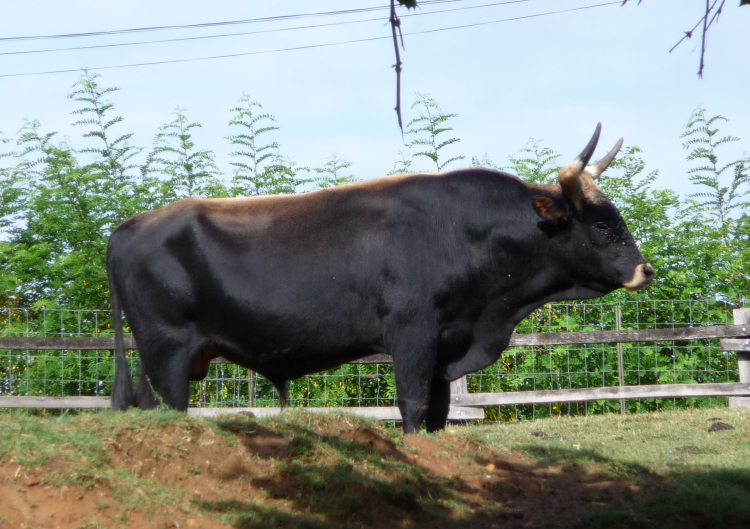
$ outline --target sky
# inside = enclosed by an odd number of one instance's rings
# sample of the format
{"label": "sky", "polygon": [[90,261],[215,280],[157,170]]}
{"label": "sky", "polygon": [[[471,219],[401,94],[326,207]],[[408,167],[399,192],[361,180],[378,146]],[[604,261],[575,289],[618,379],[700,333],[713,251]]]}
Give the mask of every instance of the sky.
{"label": "sky", "polygon": [[[121,88],[110,97],[123,121],[115,131],[134,134],[132,143],[149,148],[159,126],[171,120],[176,106],[184,108],[189,119],[203,124],[194,137],[197,148],[214,150],[220,170],[231,177],[229,110],[245,92],[276,117],[279,130],[268,137],[279,142],[282,153],[303,166],[321,167],[333,153],[353,163],[350,172],[362,179],[383,176],[392,169],[404,145],[395,114],[394,53],[386,9],[291,19],[295,15],[387,6],[387,0],[181,1],[164,0],[29,2],[0,0],[0,126],[4,137],[14,136],[26,119],[41,121],[42,132],[56,131],[78,149],[92,144],[81,127],[71,127],[76,103],[66,98],[83,67],[101,74],[100,84]],[[660,170],[656,186],[671,188],[684,195],[693,191],[686,172],[690,167],[680,136],[692,111],[701,104],[710,115],[722,114],[730,119],[721,131],[743,139],[724,148],[725,162],[750,151],[750,107],[748,103],[750,34],[750,8],[730,0],[709,35],[704,78],[699,80],[700,35],[686,41],[670,54],[669,49],[703,16],[701,0],[646,0],[606,5],[608,0],[527,0],[501,3],[491,0],[424,2],[417,11],[399,8],[404,36],[402,94],[405,123],[418,114],[409,108],[416,92],[429,93],[446,112],[458,114],[450,123],[461,142],[446,149],[446,156],[467,156],[448,168],[467,166],[473,156],[487,156],[501,166],[533,137],[561,153],[566,161],[581,152],[599,120],[604,125],[598,155],[602,155],[620,138],[641,148],[649,170]],[[15,38],[257,19],[264,17],[287,17],[275,21],[70,38],[19,40]],[[114,47],[35,53],[14,52],[247,33],[251,34]],[[176,60],[184,62],[101,70],[97,67]],[[415,170],[432,170],[428,160],[414,162]],[[194,61],[185,59],[238,54],[242,56]],[[72,69],[68,72],[38,75],[12,75]],[[475,26],[417,34],[425,31],[471,24]],[[355,43],[324,45],[380,37],[386,38]],[[272,51],[305,46],[320,47],[280,52]],[[324,28],[288,29],[323,24]]]}

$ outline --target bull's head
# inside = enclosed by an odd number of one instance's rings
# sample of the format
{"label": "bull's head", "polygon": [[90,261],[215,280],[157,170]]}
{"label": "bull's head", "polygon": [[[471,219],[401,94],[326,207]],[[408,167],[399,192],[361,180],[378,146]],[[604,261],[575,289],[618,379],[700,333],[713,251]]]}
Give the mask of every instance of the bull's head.
{"label": "bull's head", "polygon": [[562,253],[569,257],[568,267],[578,287],[604,294],[621,287],[631,291],[642,289],[653,281],[654,273],[652,266],[643,259],[620,213],[596,183],[597,179],[612,162],[622,146],[623,140],[619,140],[611,151],[594,165],[588,165],[598,142],[601,126],[599,122],[592,138],[578,157],[559,171],[559,192],[535,197],[533,205],[538,214],[550,224],[552,238],[565,245],[566,251]]}

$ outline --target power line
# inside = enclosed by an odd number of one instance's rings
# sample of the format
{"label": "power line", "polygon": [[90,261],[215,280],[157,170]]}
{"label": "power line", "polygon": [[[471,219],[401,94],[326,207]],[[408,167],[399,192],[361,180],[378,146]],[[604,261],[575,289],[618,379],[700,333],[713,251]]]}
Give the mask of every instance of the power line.
{"label": "power line", "polygon": [[[85,68],[92,71],[97,70],[115,69],[199,61],[274,53],[335,46],[339,45],[366,42],[386,39],[390,39],[391,35],[330,43],[301,46],[278,49],[194,58],[158,61],[120,65]],[[622,0],[617,0],[611,2],[556,11],[535,14],[503,19],[421,31],[406,33],[405,36],[410,36],[440,32],[467,28],[540,17],[590,9],[613,5],[621,5]],[[0,74],[0,78],[79,72],[84,68],[69,69],[28,73],[6,74]]]}
{"label": "power line", "polygon": [[[254,23],[296,19],[358,13],[388,9],[388,7],[377,6],[373,7],[313,13],[303,13],[291,15],[284,15],[251,19],[194,24],[161,26],[90,32],[52,35],[9,37],[0,38],[0,42],[5,41],[21,41],[84,37],[158,31],[201,28]],[[460,2],[465,0],[422,0],[421,5],[428,5],[445,3]]]}
{"label": "power line", "polygon": [[[337,22],[287,28],[282,28],[225,34],[191,37],[134,42],[97,45],[37,50],[32,50],[8,52],[0,52],[0,56],[55,52],[130,46],[159,43],[199,40],[268,33],[281,32],[352,24],[379,21],[383,21],[382,17],[351,21]],[[527,2],[532,0],[505,0],[507,1],[497,2],[475,6],[466,6],[464,7],[401,15],[400,18],[429,15],[504,5]],[[453,1],[463,1],[461,0],[450,0]]]}

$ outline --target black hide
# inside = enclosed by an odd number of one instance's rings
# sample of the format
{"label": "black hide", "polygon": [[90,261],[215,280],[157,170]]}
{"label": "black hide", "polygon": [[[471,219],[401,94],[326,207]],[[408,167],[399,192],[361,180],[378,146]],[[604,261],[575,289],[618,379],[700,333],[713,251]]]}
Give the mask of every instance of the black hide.
{"label": "black hide", "polygon": [[636,266],[644,261],[617,210],[603,195],[596,203],[574,204],[555,186],[531,186],[510,175],[481,168],[438,174],[399,175],[300,195],[223,199],[188,199],[133,217],[116,229],[108,246],[108,268],[117,331],[120,307],[125,313],[139,348],[142,364],[141,387],[136,399],[124,363],[124,351],[120,332],[113,408],[154,406],[151,387],[165,403],[182,411],[188,407],[189,380],[205,377],[209,359],[218,355],[264,375],[282,391],[287,381],[378,352],[389,352],[393,357],[398,399],[405,432],[417,431],[425,418],[431,431],[445,426],[449,405],[448,382],[496,362],[517,323],[535,309],[552,300],[591,298],[603,295],[632,280]]}

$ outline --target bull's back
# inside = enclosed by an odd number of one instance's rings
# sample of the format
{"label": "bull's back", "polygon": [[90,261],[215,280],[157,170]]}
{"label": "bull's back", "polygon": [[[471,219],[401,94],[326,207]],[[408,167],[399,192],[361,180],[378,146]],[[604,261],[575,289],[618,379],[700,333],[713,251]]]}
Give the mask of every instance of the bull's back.
{"label": "bull's back", "polygon": [[310,356],[341,343],[343,348],[366,348],[378,339],[375,293],[368,267],[375,265],[374,257],[383,255],[381,251],[367,251],[373,242],[364,230],[355,230],[353,209],[339,202],[338,216],[325,204],[297,207],[296,201],[264,199],[208,200],[188,199],[155,211],[144,213],[123,224],[112,236],[108,253],[108,267],[122,295],[125,312],[132,324],[146,326],[160,321],[173,326],[191,324],[205,337],[226,347],[241,350],[265,351],[277,361],[285,356],[300,356],[292,344],[302,344]]}

